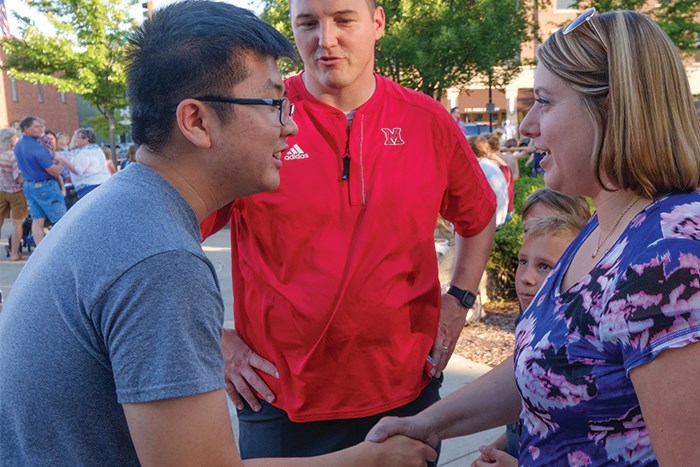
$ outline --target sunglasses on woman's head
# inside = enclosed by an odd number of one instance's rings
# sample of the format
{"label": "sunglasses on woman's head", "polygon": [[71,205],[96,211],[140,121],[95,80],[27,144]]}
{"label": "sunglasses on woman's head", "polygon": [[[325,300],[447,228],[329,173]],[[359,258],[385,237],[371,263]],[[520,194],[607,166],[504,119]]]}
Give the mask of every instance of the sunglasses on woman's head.
{"label": "sunglasses on woman's head", "polygon": [[602,36],[595,25],[590,19],[595,15],[596,11],[595,7],[592,7],[585,11],[572,21],[569,25],[565,27],[563,31],[563,35],[567,35],[574,31],[580,26],[585,23],[587,23],[591,25],[599,38],[604,47],[606,47]]}

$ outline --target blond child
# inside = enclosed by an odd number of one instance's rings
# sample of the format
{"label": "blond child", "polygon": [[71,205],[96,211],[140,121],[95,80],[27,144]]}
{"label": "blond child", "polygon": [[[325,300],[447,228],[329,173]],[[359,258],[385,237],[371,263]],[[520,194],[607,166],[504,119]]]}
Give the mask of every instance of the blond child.
{"label": "blond child", "polygon": [[[524,239],[518,254],[518,264],[515,276],[515,286],[521,312],[528,307],[552,268],[569,245],[586,224],[590,216],[589,206],[585,198],[564,195],[547,188],[543,188],[531,194],[523,205],[523,223]],[[507,425],[506,432],[489,445],[480,448],[481,455],[472,465],[473,467],[492,466],[502,467],[518,465],[517,456],[520,424]]]}
{"label": "blond child", "polygon": [[548,215],[569,217],[573,221],[582,229],[590,217],[590,209],[587,199],[581,196],[571,196],[559,193],[549,188],[542,188],[530,194],[523,205],[522,212],[522,219],[523,223],[532,218],[548,216]]}

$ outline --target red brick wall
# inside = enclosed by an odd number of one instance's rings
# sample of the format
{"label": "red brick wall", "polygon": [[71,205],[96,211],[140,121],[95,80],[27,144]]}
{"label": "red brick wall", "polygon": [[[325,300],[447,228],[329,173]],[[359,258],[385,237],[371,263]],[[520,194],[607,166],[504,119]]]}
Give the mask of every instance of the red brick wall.
{"label": "red brick wall", "polygon": [[24,117],[30,115],[40,117],[46,120],[46,128],[56,132],[72,132],[79,127],[76,95],[72,93],[65,93],[65,104],[62,100],[61,95],[53,86],[42,85],[43,102],[39,102],[38,86],[24,81],[16,81],[16,93],[17,101],[13,100],[13,96],[11,80],[6,73],[2,73],[4,93],[0,97],[0,106],[4,107],[5,112],[0,112],[0,126],[5,127],[17,123]]}

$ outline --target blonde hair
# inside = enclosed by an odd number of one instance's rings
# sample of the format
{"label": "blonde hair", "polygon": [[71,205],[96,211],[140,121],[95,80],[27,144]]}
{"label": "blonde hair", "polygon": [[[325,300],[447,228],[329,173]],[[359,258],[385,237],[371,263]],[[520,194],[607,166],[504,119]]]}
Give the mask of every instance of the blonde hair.
{"label": "blonde hair", "polygon": [[695,115],[692,95],[679,53],[670,39],[657,24],[642,14],[630,11],[613,11],[589,18],[593,24],[584,23],[564,37],[562,30],[556,31],[536,53],[541,64],[564,81],[579,94],[583,108],[592,118],[595,128],[592,163],[598,183],[609,190],[620,188],[651,197],[675,191],[691,191],[700,186],[700,123]]}
{"label": "blonde hair", "polygon": [[469,143],[476,157],[480,159],[488,156],[490,152],[490,147],[486,138],[476,135],[478,136],[472,136],[468,138]]}
{"label": "blonde hair", "polygon": [[485,137],[487,141],[492,152],[497,152],[501,149],[501,145],[500,140],[498,136],[492,133],[490,134],[489,134]]}
{"label": "blonde hair", "polygon": [[544,216],[531,219],[523,223],[524,238],[531,237],[564,237],[573,240],[581,231],[583,226],[578,223],[569,216],[557,216]]}
{"label": "blonde hair", "polygon": [[523,205],[522,212],[522,218],[525,219],[528,211],[534,206],[539,203],[543,204],[550,209],[555,212],[557,216],[567,218],[581,230],[588,221],[591,216],[589,203],[583,196],[571,196],[557,192],[549,188],[542,188],[532,193],[526,200]]}

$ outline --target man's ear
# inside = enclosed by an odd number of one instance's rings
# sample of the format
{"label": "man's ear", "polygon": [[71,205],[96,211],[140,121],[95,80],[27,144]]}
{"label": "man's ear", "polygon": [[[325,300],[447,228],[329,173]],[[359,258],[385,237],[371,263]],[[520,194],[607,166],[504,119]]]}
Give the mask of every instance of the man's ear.
{"label": "man's ear", "polygon": [[202,102],[195,99],[185,99],[178,104],[176,111],[176,118],[177,124],[183,136],[195,146],[201,148],[208,149],[212,147],[211,126],[213,119],[217,119],[215,112]]}
{"label": "man's ear", "polygon": [[374,10],[373,21],[375,29],[375,40],[378,40],[384,35],[386,22],[385,13],[382,7],[379,6]]}

